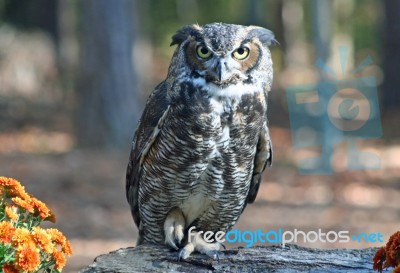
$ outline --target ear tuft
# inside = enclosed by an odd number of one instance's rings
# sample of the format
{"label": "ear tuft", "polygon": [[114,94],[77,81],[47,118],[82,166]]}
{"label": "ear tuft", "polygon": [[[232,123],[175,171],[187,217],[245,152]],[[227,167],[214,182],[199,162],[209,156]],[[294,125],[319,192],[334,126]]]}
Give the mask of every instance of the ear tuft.
{"label": "ear tuft", "polygon": [[253,38],[257,37],[260,41],[262,43],[265,45],[269,46],[273,44],[279,44],[275,38],[275,37],[272,31],[269,30],[261,27],[252,26],[248,27],[251,28],[249,34],[249,38]]}
{"label": "ear tuft", "polygon": [[201,28],[199,25],[195,24],[193,25],[187,25],[178,30],[172,37],[172,41],[170,45],[170,46],[175,45],[179,45],[184,41],[190,36],[197,36],[200,34]]}

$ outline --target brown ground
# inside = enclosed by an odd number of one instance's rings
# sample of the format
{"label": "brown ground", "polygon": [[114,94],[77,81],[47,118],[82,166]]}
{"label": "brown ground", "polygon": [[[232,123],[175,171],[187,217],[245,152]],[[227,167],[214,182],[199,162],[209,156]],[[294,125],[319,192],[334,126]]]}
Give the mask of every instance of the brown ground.
{"label": "brown ground", "polygon": [[[345,171],[346,162],[342,155],[345,147],[338,147],[334,159],[335,174],[330,176],[303,176],[298,174],[295,165],[296,160],[308,154],[290,148],[289,132],[274,127],[271,134],[274,140],[275,160],[273,167],[267,170],[255,204],[248,206],[236,227],[242,230],[247,229],[254,230],[260,228],[264,231],[274,229],[292,230],[296,228],[306,231],[321,229],[325,232],[331,230],[349,230],[350,234],[379,232],[384,235],[383,239],[387,242],[388,236],[400,228],[400,163],[398,159],[400,155],[400,145],[383,146],[374,142],[374,149],[368,148],[381,156],[382,164],[380,171]],[[137,235],[137,230],[133,223],[125,197],[124,175],[129,152],[72,150],[68,152],[43,154],[24,153],[12,151],[0,153],[0,174],[18,179],[25,185],[27,190],[52,208],[58,218],[56,226],[72,241],[74,254],[67,263],[66,273],[76,272],[84,266],[92,262],[97,255],[122,247],[134,246]],[[306,244],[306,246],[317,246],[326,248],[379,246],[383,243],[361,243],[352,242],[345,244]]]}

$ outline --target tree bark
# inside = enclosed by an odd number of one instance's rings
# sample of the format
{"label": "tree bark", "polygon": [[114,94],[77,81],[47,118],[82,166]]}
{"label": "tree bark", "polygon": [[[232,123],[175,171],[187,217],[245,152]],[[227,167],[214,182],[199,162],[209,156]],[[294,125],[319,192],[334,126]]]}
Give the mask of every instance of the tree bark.
{"label": "tree bark", "polygon": [[130,248],[122,249],[97,257],[94,263],[86,268],[80,271],[80,273],[111,273],[175,272],[218,273],[229,273],[238,272],[243,273],[250,272],[255,273],[260,272],[288,272],[292,273],[297,272],[323,272],[372,273],[372,260],[376,249],[371,248],[354,250],[352,249],[341,249],[327,250],[306,248],[293,245],[288,245],[283,248],[280,246],[265,246],[250,248],[245,248],[221,251],[219,262],[201,254],[193,254],[188,260],[177,262],[178,251],[172,251],[163,246],[155,245],[141,245],[135,248]]}
{"label": "tree bark", "polygon": [[400,1],[396,0],[383,0],[385,13],[384,32],[384,41],[383,45],[384,61],[383,65],[384,71],[384,78],[382,98],[383,111],[389,114],[394,111],[399,109],[400,103],[400,79],[399,75],[400,67]]}
{"label": "tree bark", "polygon": [[132,63],[132,51],[134,32],[134,0],[86,0],[81,2],[82,6],[82,36],[81,67],[78,91],[79,108],[77,118],[78,143],[82,146],[107,146],[128,148],[140,113],[140,102],[134,70]]}

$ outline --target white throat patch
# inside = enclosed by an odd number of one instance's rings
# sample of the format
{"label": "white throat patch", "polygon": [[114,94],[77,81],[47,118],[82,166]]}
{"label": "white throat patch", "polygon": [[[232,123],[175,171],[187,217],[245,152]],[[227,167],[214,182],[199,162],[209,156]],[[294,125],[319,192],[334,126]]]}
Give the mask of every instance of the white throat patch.
{"label": "white throat patch", "polygon": [[204,78],[195,78],[192,82],[195,86],[207,91],[212,97],[230,97],[228,98],[236,97],[240,98],[243,94],[252,94],[262,92],[262,85],[253,84],[244,84],[241,82],[234,84],[229,85],[225,87],[221,87],[211,82],[207,83]]}

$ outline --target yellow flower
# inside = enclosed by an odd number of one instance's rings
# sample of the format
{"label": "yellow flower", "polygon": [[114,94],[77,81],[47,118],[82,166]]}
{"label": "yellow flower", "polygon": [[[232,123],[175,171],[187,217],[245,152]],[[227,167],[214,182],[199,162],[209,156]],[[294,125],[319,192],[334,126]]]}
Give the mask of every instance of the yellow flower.
{"label": "yellow flower", "polygon": [[38,268],[39,267],[41,262],[40,257],[39,250],[34,243],[30,243],[19,246],[17,249],[16,256],[16,261],[15,261],[17,268],[21,271],[35,272]]}
{"label": "yellow flower", "polygon": [[62,252],[58,251],[54,251],[52,255],[55,261],[55,269],[61,271],[65,265],[66,263],[66,258],[64,254]]}
{"label": "yellow flower", "polygon": [[4,221],[0,222],[0,242],[6,243],[10,243],[12,238],[15,231],[15,229],[13,225],[9,222]]}
{"label": "yellow flower", "polygon": [[6,207],[5,209],[5,213],[8,218],[13,221],[19,220],[18,219],[19,217],[17,213],[16,212],[16,207]]}
{"label": "yellow flower", "polygon": [[52,238],[50,234],[48,234],[46,230],[39,227],[34,227],[32,230],[32,234],[35,241],[38,246],[43,249],[46,253],[51,254],[52,254],[54,250],[54,246],[52,242]]}

